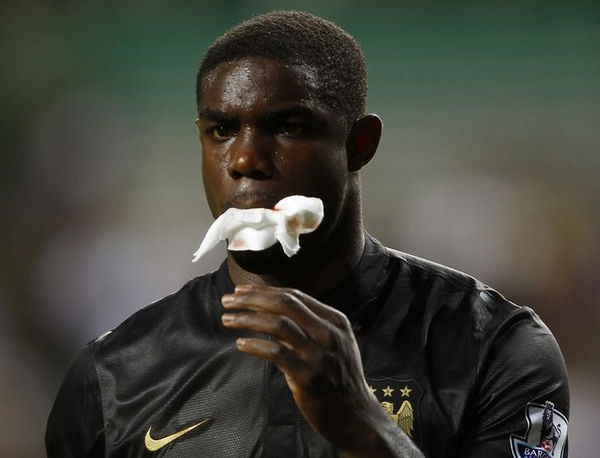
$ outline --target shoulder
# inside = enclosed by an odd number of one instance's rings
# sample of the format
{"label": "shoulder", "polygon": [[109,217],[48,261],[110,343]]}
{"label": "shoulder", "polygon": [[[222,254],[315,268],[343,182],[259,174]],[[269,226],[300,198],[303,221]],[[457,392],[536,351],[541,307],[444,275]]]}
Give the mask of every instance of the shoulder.
{"label": "shoulder", "polygon": [[470,293],[474,292],[483,293],[488,300],[494,300],[497,302],[507,302],[502,295],[471,275],[441,264],[400,251],[386,247],[386,251],[389,258],[395,263],[400,264],[401,276],[408,276],[416,287],[426,287],[430,289],[434,287],[447,294],[458,293]]}
{"label": "shoulder", "polygon": [[478,339],[497,331],[500,326],[516,320],[539,322],[539,318],[531,309],[517,305],[506,298],[499,292],[471,275],[441,264],[389,248],[385,248],[391,265],[395,267],[395,282],[405,295],[410,297],[411,306],[419,310],[431,318],[430,324],[440,323],[451,324],[460,321],[464,330],[467,325],[471,327],[473,337]]}
{"label": "shoulder", "polygon": [[[435,383],[456,383],[465,388],[465,397],[461,404],[468,413],[461,428],[464,441],[461,456],[493,456],[501,449],[503,456],[509,456],[513,448],[539,439],[540,426],[536,425],[538,439],[530,432],[533,424],[546,415],[554,415],[554,424],[563,429],[562,439],[555,444],[557,450],[566,450],[566,430],[569,414],[569,392],[566,368],[560,349],[552,333],[532,309],[514,304],[493,288],[466,273],[405,253],[387,248],[386,253],[390,267],[391,287],[380,322],[387,325],[397,319],[391,336],[401,336],[418,356],[419,361],[426,361],[428,372],[434,374]],[[451,399],[448,405],[457,408]]]}
{"label": "shoulder", "polygon": [[494,289],[473,277],[457,270],[411,255],[387,248],[390,263],[396,266],[395,285],[408,309],[404,328],[426,355],[429,362],[441,371],[437,376],[466,381],[469,390],[463,405],[469,413],[462,427],[463,445],[461,456],[493,456],[501,451],[502,456],[519,456],[518,447],[538,451],[543,418],[553,418],[549,428],[561,431],[550,438],[557,456],[566,457],[566,436],[569,414],[569,389],[566,368],[559,346],[551,332],[534,311],[528,307],[516,305]]}
{"label": "shoulder", "polygon": [[214,304],[218,296],[216,282],[217,271],[196,278],[186,283],[178,290],[142,308],[130,316],[115,328],[104,333],[88,344],[91,352],[97,355],[124,346],[136,344],[145,339],[152,339],[158,334],[164,333],[174,327],[183,326],[191,320],[197,321],[202,316],[210,315],[214,309]]}
{"label": "shoulder", "polygon": [[[386,320],[394,314],[406,314],[407,332],[414,333],[415,337],[432,345],[439,344],[438,340],[453,343],[452,347],[471,352],[477,365],[474,370],[478,372],[485,370],[486,363],[490,358],[510,364],[529,364],[542,357],[547,370],[551,368],[562,375],[564,364],[559,348],[551,332],[534,311],[528,307],[516,305],[494,289],[473,277],[457,270],[405,253],[387,248],[387,255],[394,271],[390,305],[393,310],[387,314]],[[436,336],[436,343],[431,340],[431,335]]]}
{"label": "shoulder", "polygon": [[103,436],[104,422],[100,387],[98,381],[91,344],[79,351],[72,364],[59,390],[48,418],[45,438],[47,457],[103,456],[104,454],[104,440]]}
{"label": "shoulder", "polygon": [[[46,439],[48,457],[104,456],[104,443],[106,406],[102,400],[114,398],[115,382],[121,384],[120,389],[131,386],[137,390],[136,381],[143,378],[152,362],[169,358],[181,339],[193,327],[197,329],[210,322],[210,314],[218,297],[215,272],[191,280],[177,291],[139,310],[114,329],[103,334],[86,345],[75,357],[61,386],[48,420]],[[156,380],[161,369],[158,364],[153,379]]]}

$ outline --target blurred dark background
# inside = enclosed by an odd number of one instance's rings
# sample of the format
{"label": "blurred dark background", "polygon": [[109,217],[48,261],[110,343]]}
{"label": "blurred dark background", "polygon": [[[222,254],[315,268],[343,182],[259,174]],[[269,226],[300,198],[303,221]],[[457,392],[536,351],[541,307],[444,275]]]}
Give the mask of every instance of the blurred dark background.
{"label": "blurred dark background", "polygon": [[53,398],[75,352],[86,342],[113,327],[137,309],[173,291],[189,279],[216,267],[225,251],[215,252],[198,266],[189,261],[212,220],[204,200],[200,174],[200,155],[195,127],[194,82],[196,69],[206,47],[226,29],[256,13],[283,8],[303,9],[331,19],[352,33],[363,46],[370,68],[369,110],[381,114],[386,127],[380,152],[364,174],[366,224],[371,233],[390,246],[464,270],[503,292],[510,300],[533,307],[554,332],[564,352],[572,384],[571,447],[573,457],[597,456],[600,398],[600,8],[597,1],[515,1],[395,2],[331,1],[327,2],[243,1],[128,1],[95,2],[3,1],[0,7],[0,148],[1,190],[0,325],[0,457],[43,457],[43,429]]}

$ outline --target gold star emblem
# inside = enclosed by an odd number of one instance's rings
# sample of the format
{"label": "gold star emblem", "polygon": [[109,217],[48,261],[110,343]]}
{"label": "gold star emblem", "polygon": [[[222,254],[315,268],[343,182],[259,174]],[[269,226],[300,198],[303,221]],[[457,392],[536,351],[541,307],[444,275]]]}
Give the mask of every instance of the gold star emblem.
{"label": "gold star emblem", "polygon": [[402,397],[410,397],[410,392],[411,394],[412,389],[409,389],[408,386],[403,387],[405,388],[400,389],[400,390]]}
{"label": "gold star emblem", "polygon": [[388,385],[386,388],[383,388],[384,397],[388,396],[391,397],[393,392],[395,390]]}
{"label": "gold star emblem", "polygon": [[373,392],[373,394],[377,391],[376,388],[375,388],[371,385],[369,385],[369,388],[372,394]]}

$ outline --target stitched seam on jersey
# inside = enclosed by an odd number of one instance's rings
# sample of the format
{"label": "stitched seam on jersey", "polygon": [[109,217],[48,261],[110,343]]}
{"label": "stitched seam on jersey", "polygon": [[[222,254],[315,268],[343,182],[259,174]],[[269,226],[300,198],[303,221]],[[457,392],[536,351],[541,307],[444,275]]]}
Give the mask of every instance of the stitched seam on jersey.
{"label": "stitched seam on jersey", "polygon": [[270,418],[269,417],[270,390],[269,380],[269,376],[271,363],[267,361],[264,365],[263,374],[263,381],[264,403],[264,416],[263,435],[262,433],[265,455],[265,457],[269,457],[269,442],[268,431]]}
{"label": "stitched seam on jersey", "polygon": [[[470,401],[477,398],[478,394],[481,393],[485,372],[490,364],[488,360],[489,355],[499,338],[507,332],[513,327],[518,325],[520,321],[533,318],[529,309],[525,307],[519,307],[506,316],[497,326],[495,326],[489,337],[488,344],[483,352],[480,345],[478,351],[478,356],[476,368],[474,376],[473,386],[471,388],[471,394],[469,398],[470,405],[472,406],[472,412],[474,412],[476,405]],[[484,367],[484,360],[488,363]]]}
{"label": "stitched seam on jersey", "polygon": [[484,352],[481,352],[481,346],[478,350],[479,352],[478,358],[476,374],[478,381],[482,373],[483,367],[483,360],[488,358],[489,352],[491,352],[498,339],[515,326],[517,326],[521,321],[529,319],[533,321],[532,310],[527,307],[518,307],[505,316],[491,331],[489,334],[489,339]]}
{"label": "stitched seam on jersey", "polygon": [[[447,276],[440,272],[433,272],[422,266],[416,264],[405,257],[406,254],[402,252],[396,251],[400,256],[395,256],[394,252],[385,247],[387,251],[388,256],[393,259],[397,259],[409,267],[417,269],[432,277],[436,278],[452,286],[460,287],[462,292],[466,295],[471,294],[475,292],[480,293],[484,292],[488,294],[492,292],[500,296],[500,298],[495,300],[499,303],[503,302],[514,305],[515,309],[505,316],[503,323],[506,321],[513,319],[513,315],[517,314],[523,310],[531,310],[526,307],[516,305],[504,297],[503,295],[493,288],[483,283],[477,279],[467,274],[464,274],[473,281],[474,284],[469,284]],[[438,263],[439,267],[451,269]]]}
{"label": "stitched seam on jersey", "polygon": [[[373,244],[377,249],[374,251],[380,251],[384,256],[384,265],[379,274],[372,289],[372,294],[367,297],[359,304],[355,307],[355,311],[361,308],[365,304],[373,300],[377,300],[383,287],[387,282],[389,278],[390,269],[392,257],[387,248],[380,243],[380,242],[365,231],[365,235],[370,239]],[[377,254],[373,255],[374,256],[380,256]],[[366,251],[366,244],[365,249]]]}
{"label": "stitched seam on jersey", "polygon": [[[383,335],[389,332],[390,337],[396,332],[391,332],[390,326],[390,322],[384,319],[384,314],[387,309],[390,299],[396,288],[396,279],[399,275],[398,272],[401,268],[401,264],[396,262],[397,258],[389,255],[386,259],[385,274],[384,276],[385,280],[379,289],[379,294],[375,301],[370,306],[372,312],[374,304],[381,303],[376,310],[376,315],[367,328],[363,330],[363,337],[356,336],[359,344],[359,349],[362,350],[361,345],[366,345],[366,342],[374,336],[377,330],[384,330]],[[394,329],[398,330],[398,325],[403,322],[408,312],[408,305],[400,312],[400,320],[393,320],[394,324]],[[385,294],[380,293],[385,290]],[[367,364],[364,360],[362,364]]]}
{"label": "stitched seam on jersey", "polygon": [[102,421],[103,426],[102,431],[104,446],[104,451],[107,455],[108,448],[106,431],[107,425],[107,420],[105,414],[105,395],[100,382],[100,375],[98,370],[97,361],[97,355],[96,348],[99,343],[94,343],[91,349],[92,353],[94,367],[94,371],[96,376],[96,381],[98,385],[98,389],[100,394]]}
{"label": "stitched seam on jersey", "polygon": [[300,415],[299,409],[297,408],[294,413],[295,418],[294,422],[293,441],[293,447],[294,456],[299,456],[299,451],[303,451],[304,448],[301,435],[299,414]]}
{"label": "stitched seam on jersey", "polygon": [[[386,251],[388,256],[399,260],[408,266],[419,270],[426,273],[430,276],[438,278],[450,284],[471,290],[478,290],[493,289],[483,283],[471,275],[457,271],[456,272],[465,276],[475,284],[470,284],[466,281],[462,281],[448,276],[442,272],[434,272],[418,264],[416,260],[426,261],[426,260],[416,257],[408,254],[397,250],[391,250],[385,246]],[[455,271],[453,268],[432,261],[428,261],[435,266]]]}

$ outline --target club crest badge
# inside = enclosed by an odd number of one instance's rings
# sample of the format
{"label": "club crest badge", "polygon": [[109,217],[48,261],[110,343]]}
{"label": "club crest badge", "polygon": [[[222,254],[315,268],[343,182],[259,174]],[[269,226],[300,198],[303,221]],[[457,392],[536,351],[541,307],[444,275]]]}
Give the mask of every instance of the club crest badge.
{"label": "club crest badge", "polygon": [[564,415],[554,408],[553,402],[546,401],[545,405],[532,403],[528,403],[526,409],[526,416],[528,425],[525,437],[520,437],[512,434],[510,440],[512,453],[514,458],[562,458],[563,456],[566,443],[568,422]]}
{"label": "club crest badge", "polygon": [[396,424],[412,439],[416,442],[420,443],[421,434],[419,408],[420,402],[424,391],[414,379],[406,379],[382,378],[378,379],[372,378],[367,378],[367,382],[371,390],[384,409]]}

